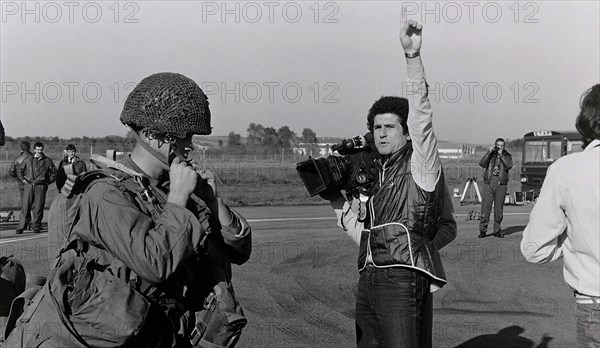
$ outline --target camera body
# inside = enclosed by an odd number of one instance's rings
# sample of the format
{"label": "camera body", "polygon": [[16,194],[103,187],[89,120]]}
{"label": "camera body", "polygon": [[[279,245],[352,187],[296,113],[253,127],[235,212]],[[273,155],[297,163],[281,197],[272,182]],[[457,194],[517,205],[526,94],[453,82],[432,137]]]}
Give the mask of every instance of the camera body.
{"label": "camera body", "polygon": [[356,196],[360,192],[370,191],[371,186],[376,179],[379,171],[376,160],[380,156],[375,147],[372,134],[369,133],[363,138],[359,136],[354,138],[342,140],[340,143],[332,146],[332,150],[336,151],[342,156],[336,156],[332,155],[315,159],[311,158],[298,163],[296,169],[311,197],[327,191],[340,190],[345,190],[348,195]]}

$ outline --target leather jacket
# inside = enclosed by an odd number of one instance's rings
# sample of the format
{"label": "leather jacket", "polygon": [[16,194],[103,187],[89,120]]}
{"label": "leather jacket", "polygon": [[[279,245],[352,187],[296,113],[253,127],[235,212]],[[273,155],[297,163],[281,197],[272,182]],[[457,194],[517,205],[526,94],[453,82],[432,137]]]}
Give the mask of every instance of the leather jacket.
{"label": "leather jacket", "polygon": [[54,182],[56,177],[57,170],[52,160],[46,156],[42,153],[40,158],[35,158],[35,156],[32,156],[31,161],[23,162],[24,165],[21,168],[21,174],[27,182],[33,185],[48,185]]}
{"label": "leather jacket", "polygon": [[410,161],[412,153],[412,145],[410,141],[406,146],[393,155],[386,161],[374,186],[374,193],[369,202],[369,224],[372,228],[362,231],[361,235],[358,265],[359,271],[366,267],[368,253],[371,253],[373,262],[377,267],[407,267],[426,274],[440,285],[446,284],[446,278],[438,249],[434,243],[435,236],[442,228],[455,229],[457,223],[453,220],[445,222],[442,216],[445,201],[443,196],[448,194],[444,177],[442,172],[433,192],[428,192],[419,187],[412,177]]}
{"label": "leather jacket", "polygon": [[79,156],[75,156],[70,163],[67,157],[63,158],[60,162],[57,169],[56,181],[57,189],[60,191],[64,185],[67,179],[67,175],[64,166],[72,165],[71,171],[73,175],[78,175],[84,173],[87,169],[85,162],[78,157]]}
{"label": "leather jacket", "polygon": [[32,152],[26,151],[22,151],[15,161],[14,161],[10,171],[10,176],[17,178],[18,184],[19,189],[23,189],[25,177],[32,177],[31,173],[25,173],[25,168],[29,168],[30,171],[32,166],[27,166],[28,161],[30,163],[33,156]]}
{"label": "leather jacket", "polygon": [[511,154],[504,150],[500,156],[497,151],[489,150],[483,157],[478,164],[485,169],[483,179],[485,183],[489,184],[491,180],[491,176],[494,175],[494,168],[497,167],[496,171],[497,173],[499,183],[504,185],[508,183],[508,173],[513,165],[512,158]]}

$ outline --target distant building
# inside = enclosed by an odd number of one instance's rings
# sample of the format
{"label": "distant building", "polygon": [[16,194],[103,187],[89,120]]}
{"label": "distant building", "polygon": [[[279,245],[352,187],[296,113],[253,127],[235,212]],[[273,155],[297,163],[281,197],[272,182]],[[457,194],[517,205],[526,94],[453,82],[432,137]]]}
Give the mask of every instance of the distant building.
{"label": "distant building", "polygon": [[[331,149],[332,146],[338,143],[342,140],[341,138],[319,137],[319,143],[314,144],[312,143],[300,143],[295,147],[293,149],[294,153],[305,156],[319,157],[329,155],[333,153]],[[438,151],[440,158],[447,159],[456,159],[466,157],[464,156],[475,154],[475,146],[461,143],[456,143],[440,141],[438,145]]]}
{"label": "distant building", "polygon": [[441,159],[456,159],[466,157],[464,156],[475,154],[475,146],[466,144],[440,141],[438,145],[438,153]]}
{"label": "distant building", "polygon": [[333,154],[333,152],[331,149],[332,146],[340,142],[343,138],[327,137],[318,137],[318,143],[298,143],[296,147],[293,148],[294,153],[305,156],[320,157]]}
{"label": "distant building", "polygon": [[455,159],[462,158],[464,154],[463,153],[463,149],[461,148],[455,149],[457,148],[447,149],[443,149],[439,148],[438,151],[439,157],[445,159]]}

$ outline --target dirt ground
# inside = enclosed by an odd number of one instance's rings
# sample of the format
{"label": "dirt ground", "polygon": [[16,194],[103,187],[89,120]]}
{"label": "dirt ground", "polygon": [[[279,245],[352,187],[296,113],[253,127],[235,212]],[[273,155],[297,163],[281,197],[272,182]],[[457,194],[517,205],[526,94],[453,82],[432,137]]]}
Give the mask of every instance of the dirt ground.
{"label": "dirt ground", "polygon": [[[253,229],[253,252],[251,260],[246,265],[234,267],[234,280],[237,297],[242,304],[249,322],[237,347],[355,347],[354,304],[358,274],[356,264],[358,247],[335,224],[332,211],[329,206],[295,206],[291,207],[249,207],[236,209],[249,220]],[[434,347],[503,347],[520,348],[541,347],[570,347],[575,338],[574,297],[562,278],[562,260],[546,265],[533,265],[526,262],[519,252],[521,233],[527,222],[531,206],[506,206],[503,227],[508,235],[503,239],[491,237],[478,240],[478,221],[465,221],[466,213],[479,206],[457,207],[458,238],[441,252],[449,282],[445,287],[434,293],[434,316],[433,335]],[[27,271],[43,275],[48,272],[45,235],[24,234],[18,238],[8,231],[0,233],[0,254],[12,253],[24,260]]]}
{"label": "dirt ground", "polygon": [[[434,347],[512,347],[516,348],[539,347],[567,347],[574,339],[575,321],[573,295],[562,279],[562,261],[547,265],[533,265],[526,262],[519,252],[521,233],[527,222],[531,207],[506,207],[503,227],[508,235],[502,239],[491,237],[478,240],[478,221],[465,221],[467,211],[480,207],[457,207],[459,232],[457,239],[441,252],[449,282],[445,287],[434,294],[434,316],[433,335]],[[257,221],[252,223],[255,235],[252,260],[245,266],[235,268],[236,288],[250,321],[240,345],[245,347],[355,347],[354,314],[354,302],[358,275],[356,263],[357,247],[335,224],[335,219],[290,221]],[[273,208],[268,211],[276,216],[331,216],[328,207],[296,207],[292,208]],[[243,213],[251,217],[261,213],[250,210]]]}

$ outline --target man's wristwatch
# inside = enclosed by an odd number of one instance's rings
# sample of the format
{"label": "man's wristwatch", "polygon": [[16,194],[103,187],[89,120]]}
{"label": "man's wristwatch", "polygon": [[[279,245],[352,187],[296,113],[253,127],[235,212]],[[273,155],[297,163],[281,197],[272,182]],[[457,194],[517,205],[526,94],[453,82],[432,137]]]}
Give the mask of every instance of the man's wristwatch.
{"label": "man's wristwatch", "polygon": [[419,56],[421,52],[417,51],[413,53],[405,53],[405,57],[408,58],[414,58]]}

